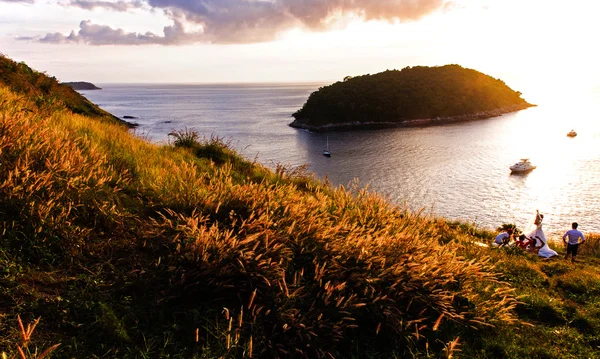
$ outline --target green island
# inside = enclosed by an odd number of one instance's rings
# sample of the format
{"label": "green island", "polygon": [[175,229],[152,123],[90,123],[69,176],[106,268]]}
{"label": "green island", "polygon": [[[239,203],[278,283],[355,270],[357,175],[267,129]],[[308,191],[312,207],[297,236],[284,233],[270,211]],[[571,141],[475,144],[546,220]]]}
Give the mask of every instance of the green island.
{"label": "green island", "polygon": [[62,84],[70,86],[74,89],[77,90],[101,90],[101,88],[93,84],[94,83],[86,82],[79,81],[77,82],[63,82]]}
{"label": "green island", "polygon": [[321,131],[409,126],[422,126],[489,118],[535,106],[522,99],[520,92],[511,90],[503,81],[474,70],[455,65],[432,67],[418,66],[405,68],[401,70],[390,70],[376,74],[353,77],[347,76],[344,80],[322,88],[312,93],[302,108],[293,114],[294,120],[289,126],[316,131]]}
{"label": "green island", "polygon": [[577,265],[560,259],[542,260],[524,251],[483,248],[475,242],[489,242],[496,236],[493,230],[408,211],[363,188],[332,187],[299,168],[276,167],[275,171],[241,157],[218,138],[202,138],[194,131],[175,131],[172,144],[154,145],[129,133],[127,124],[104,112],[53,79],[4,57],[0,59],[0,356],[8,358],[598,358],[600,351],[600,236],[589,232]]}

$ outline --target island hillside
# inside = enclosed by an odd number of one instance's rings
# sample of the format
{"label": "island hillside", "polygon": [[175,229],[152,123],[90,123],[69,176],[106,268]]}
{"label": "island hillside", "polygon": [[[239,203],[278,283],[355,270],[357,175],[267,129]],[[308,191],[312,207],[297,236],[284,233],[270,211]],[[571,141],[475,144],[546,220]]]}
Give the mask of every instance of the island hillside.
{"label": "island hillside", "polygon": [[33,70],[26,64],[22,62],[18,63],[5,56],[0,55],[0,84],[9,88],[12,92],[26,96],[34,101],[35,105],[40,109],[49,108],[59,104],[76,114],[80,114],[106,121],[118,123],[131,128],[136,126],[115,116],[103,110],[88,100],[68,85],[59,83],[55,77],[50,77],[43,73]]}
{"label": "island hillside", "polygon": [[289,125],[295,127],[318,131],[340,129],[438,124],[491,117],[533,106],[521,98],[521,93],[510,89],[503,81],[491,77],[475,70],[463,68],[457,64],[435,67],[407,67],[401,70],[389,70],[378,74],[353,77],[348,76],[341,82],[326,86],[311,94],[304,106],[292,116],[296,119]]}
{"label": "island hillside", "polygon": [[[362,188],[332,187],[298,168],[276,167],[274,171],[242,157],[217,138],[204,138],[192,130],[173,131],[171,144],[154,145],[132,135],[124,125],[101,116],[73,112],[62,99],[64,88],[42,74],[21,73],[24,65],[12,66],[9,74],[3,66],[0,77],[13,79],[13,83],[0,82],[0,357],[19,358],[387,358],[597,358],[600,341],[600,245],[597,235],[586,233],[588,242],[580,248],[580,263],[574,266],[559,259],[545,261],[520,250],[493,250],[475,244],[494,240],[494,230],[412,212]],[[38,85],[49,84],[57,93],[40,92]]]}
{"label": "island hillside", "polygon": [[101,90],[101,88],[91,83],[87,82],[66,82],[62,83],[62,84],[70,86],[74,89],[77,90]]}

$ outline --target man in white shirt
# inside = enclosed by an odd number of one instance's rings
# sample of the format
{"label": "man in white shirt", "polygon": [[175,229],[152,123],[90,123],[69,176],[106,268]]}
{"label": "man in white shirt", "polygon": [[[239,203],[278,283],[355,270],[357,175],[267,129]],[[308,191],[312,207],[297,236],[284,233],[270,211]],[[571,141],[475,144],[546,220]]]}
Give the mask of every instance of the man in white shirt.
{"label": "man in white shirt", "polygon": [[[572,256],[572,261],[574,264],[578,250],[579,245],[586,241],[585,240],[583,233],[578,230],[578,223],[574,222],[572,224],[572,229],[566,232],[563,236],[563,241],[567,246],[567,250],[566,254],[564,258],[567,259],[570,253]],[[568,242],[565,240],[568,236]],[[579,238],[582,238],[580,243]]]}
{"label": "man in white shirt", "polygon": [[501,246],[505,245],[509,243],[513,232],[512,228],[509,228],[505,231],[501,233],[495,238],[494,243],[497,246]]}

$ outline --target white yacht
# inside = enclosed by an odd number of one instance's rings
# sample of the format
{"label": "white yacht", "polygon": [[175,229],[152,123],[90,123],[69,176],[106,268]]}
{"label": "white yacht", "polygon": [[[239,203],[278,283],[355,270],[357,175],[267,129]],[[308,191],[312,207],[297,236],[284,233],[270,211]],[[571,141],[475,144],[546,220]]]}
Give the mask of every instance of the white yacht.
{"label": "white yacht", "polygon": [[513,172],[527,172],[532,170],[536,168],[536,166],[531,163],[528,158],[523,158],[525,159],[521,159],[521,161],[514,164],[514,165],[510,166],[510,170]]}
{"label": "white yacht", "polygon": [[571,131],[567,133],[568,138],[569,137],[573,137],[577,136],[577,132],[573,130],[571,130]]}

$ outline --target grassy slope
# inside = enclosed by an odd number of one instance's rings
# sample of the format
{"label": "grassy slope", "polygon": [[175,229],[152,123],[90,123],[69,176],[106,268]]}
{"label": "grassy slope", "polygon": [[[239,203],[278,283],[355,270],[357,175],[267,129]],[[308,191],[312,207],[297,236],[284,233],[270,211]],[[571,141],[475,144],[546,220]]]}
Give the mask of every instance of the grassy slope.
{"label": "grassy slope", "polygon": [[573,358],[596,357],[600,336],[600,276],[595,255],[589,254],[575,267],[559,260],[544,262],[518,252],[492,251],[472,245],[472,240],[489,240],[493,234],[466,225],[423,216],[392,206],[377,196],[361,190],[329,187],[298,171],[280,168],[275,173],[241,158],[217,140],[191,141],[189,147],[157,146],[131,136],[122,125],[71,113],[60,104],[39,106],[30,98],[5,87],[0,88],[0,328],[0,349],[16,354],[16,345],[21,342],[15,317],[20,314],[26,323],[42,316],[27,350],[31,352],[61,343],[53,357],[196,358],[229,357],[388,357]]}
{"label": "grassy slope", "polygon": [[0,83],[9,88],[14,92],[24,95],[31,99],[32,105],[38,108],[61,106],[65,107],[74,113],[80,114],[95,118],[104,121],[122,124],[131,127],[132,125],[127,122],[120,119],[101,109],[81,95],[69,85],[59,83],[56,78],[47,76],[45,73],[41,73],[32,69],[26,64],[22,62],[18,63],[0,54]]}

